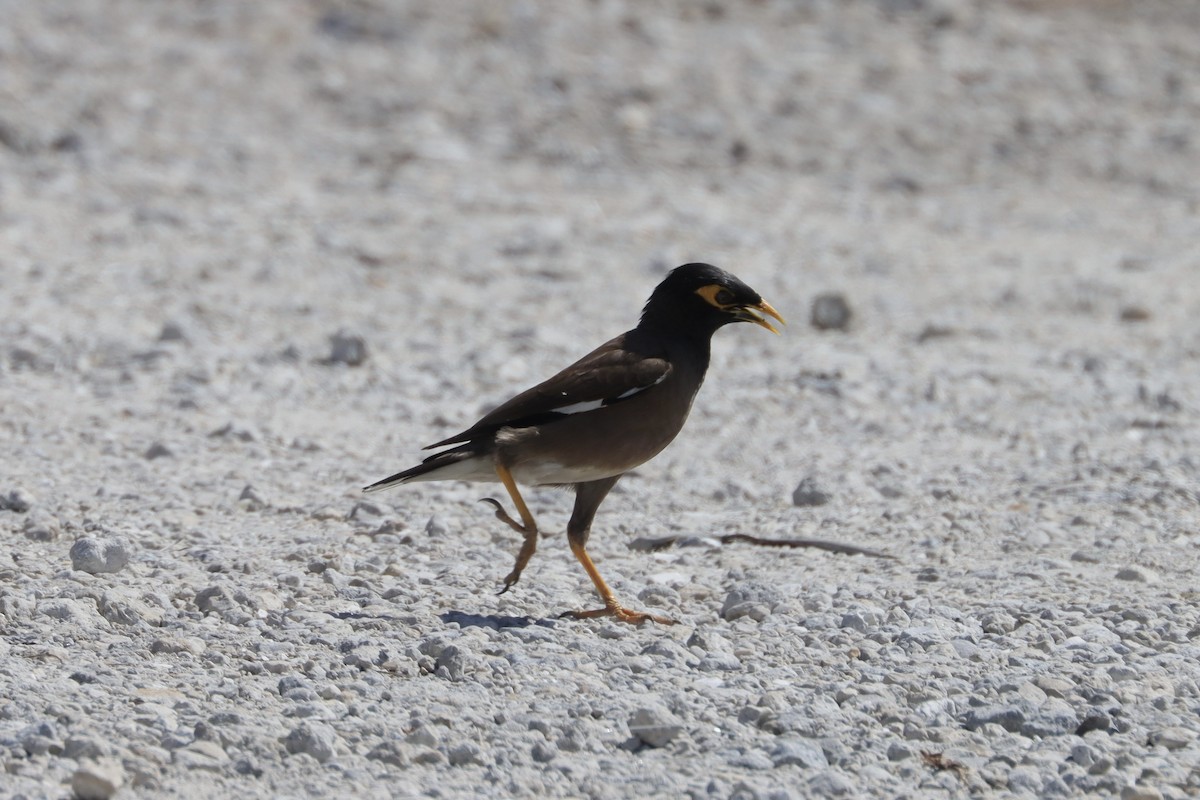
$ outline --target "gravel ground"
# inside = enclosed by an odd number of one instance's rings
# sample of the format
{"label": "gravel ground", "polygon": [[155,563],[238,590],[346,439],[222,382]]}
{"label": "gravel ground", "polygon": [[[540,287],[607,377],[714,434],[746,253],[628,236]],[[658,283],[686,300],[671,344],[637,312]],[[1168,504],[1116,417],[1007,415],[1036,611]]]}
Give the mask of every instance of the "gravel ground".
{"label": "gravel ground", "polygon": [[[1200,456],[1200,8],[1193,3],[948,0],[470,4],[441,2],[0,0],[0,533],[0,795],[19,798],[504,796],[621,797],[1186,797],[1200,794]],[[571,498],[552,489],[527,495],[549,536],[517,588],[496,597],[519,541],[478,502],[489,486],[427,483],[364,499],[358,488],[416,461],[420,449],[632,324],[645,297],[670,266],[705,259],[738,273],[792,322],[780,338],[746,325],[718,333],[710,377],[678,442],[621,483],[599,513],[590,549],[620,598],[681,620],[675,627],[555,618],[596,601],[562,534]],[[725,533],[826,539],[883,551],[892,559],[719,543]],[[680,536],[674,548],[647,552],[647,539]]]}

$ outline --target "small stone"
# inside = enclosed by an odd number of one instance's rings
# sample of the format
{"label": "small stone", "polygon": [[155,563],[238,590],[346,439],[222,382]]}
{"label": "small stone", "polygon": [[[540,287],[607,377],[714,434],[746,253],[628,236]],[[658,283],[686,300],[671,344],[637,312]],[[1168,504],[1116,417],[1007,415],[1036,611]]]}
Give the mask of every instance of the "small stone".
{"label": "small stone", "polygon": [[977,661],[982,659],[982,652],[978,646],[969,640],[963,639],[953,639],[950,643],[952,648],[959,657],[964,659]]}
{"label": "small stone", "polygon": [[980,621],[981,626],[984,632],[992,634],[1005,634],[1010,633],[1015,630],[1017,626],[1017,622],[1015,618],[1006,612],[1002,611],[996,611],[984,614]]}
{"label": "small stone", "polygon": [[44,511],[36,510],[26,517],[22,526],[25,537],[33,541],[46,542],[57,540],[61,533],[61,524],[58,518]]}
{"label": "small stone", "polygon": [[792,496],[792,501],[795,506],[807,507],[824,505],[829,502],[830,496],[818,487],[814,478],[810,476],[802,479],[794,490]]}
{"label": "small stone", "polygon": [[225,751],[217,742],[209,740],[198,740],[174,752],[174,762],[187,769],[202,770],[213,772],[222,772],[230,760]]}
{"label": "small stone", "polygon": [[919,570],[916,575],[916,580],[920,582],[936,582],[940,580],[940,575],[936,567],[928,566]]}
{"label": "small stone", "polygon": [[58,737],[56,729],[53,723],[49,721],[41,721],[27,726],[19,732],[18,738],[22,746],[29,755],[44,755],[57,745]]}
{"label": "small stone", "polygon": [[1080,743],[1072,747],[1070,755],[1071,760],[1086,770],[1097,760],[1097,751],[1087,743]]}
{"label": "small stone", "polygon": [[304,753],[310,755],[320,763],[325,763],[335,756],[339,740],[337,734],[330,726],[317,722],[305,721],[291,731],[284,739],[284,744],[288,752],[292,754]]}
{"label": "small stone", "polygon": [[394,740],[389,740],[381,743],[368,752],[366,758],[378,761],[391,766],[402,768],[408,766],[408,761],[403,744]]}
{"label": "small stone", "polygon": [[108,800],[124,785],[126,777],[121,762],[110,758],[100,758],[93,760],[84,760],[72,775],[71,788],[78,800]]}
{"label": "small stone", "polygon": [[18,513],[24,513],[30,510],[34,505],[36,501],[32,493],[22,487],[18,487],[0,496],[0,510],[9,510]]}
{"label": "small stone", "polygon": [[1033,766],[1017,766],[1008,773],[1007,780],[1007,785],[1010,790],[1025,796],[1037,796],[1043,785],[1043,778],[1039,770]]}
{"label": "small stone", "polygon": [[1038,707],[1045,703],[1048,697],[1047,693],[1043,689],[1031,682],[1024,682],[1017,688],[1017,694],[1022,698],[1030,703],[1034,707]]}
{"label": "small stone", "polygon": [[772,761],[776,767],[791,765],[799,766],[803,768],[824,768],[829,766],[828,761],[819,743],[814,740],[799,738],[790,738],[779,741],[772,751]]}
{"label": "small stone", "polygon": [[460,681],[474,670],[476,659],[472,653],[464,647],[452,644],[441,651],[436,660],[435,673],[443,677],[447,677],[454,681]]}
{"label": "small stone", "polygon": [[695,667],[699,671],[703,672],[722,671],[736,672],[741,670],[743,665],[738,657],[731,653],[710,653],[705,655]]}
{"label": "small stone", "polygon": [[1060,698],[1064,698],[1074,690],[1074,684],[1070,681],[1059,677],[1051,676],[1039,676],[1034,680],[1034,684],[1044,692],[1047,696]]}
{"label": "small stone", "polygon": [[815,774],[807,785],[812,797],[835,797],[859,794],[855,783],[847,776],[839,770],[830,768]]}
{"label": "small stone", "polygon": [[558,756],[558,749],[552,744],[542,741],[538,741],[533,746],[531,750],[531,755],[534,761],[538,763],[548,763]]}
{"label": "small stone", "polygon": [[757,581],[746,581],[733,587],[727,596],[721,610],[722,618],[731,621],[744,617],[749,617],[759,623],[768,616],[781,600],[779,592],[770,585]]}
{"label": "small stone", "polygon": [[731,757],[729,761],[730,766],[742,769],[763,771],[773,769],[775,764],[772,761],[766,754],[756,750],[737,754]]}
{"label": "small stone", "polygon": [[153,653],[185,653],[195,656],[203,655],[207,648],[206,642],[202,638],[185,636],[181,637],[159,638],[151,642],[149,650]]}
{"label": "small stone", "polygon": [[732,643],[718,633],[710,629],[698,627],[690,635],[686,643],[688,648],[696,648],[705,653],[716,652],[732,652]]}
{"label": "small stone", "polygon": [[446,758],[440,751],[432,749],[424,749],[419,751],[413,756],[412,761],[415,764],[436,766],[445,762]]}
{"label": "small stone", "polygon": [[1143,583],[1157,583],[1159,579],[1157,574],[1154,571],[1147,568],[1135,565],[1131,565],[1120,569],[1116,574],[1116,579],[1121,580]]}
{"label": "small stone", "polygon": [[385,509],[377,503],[363,500],[358,500],[345,517],[346,519],[363,523],[368,525],[377,524],[379,518],[385,514]]}
{"label": "small stone", "polygon": [[914,757],[916,753],[913,747],[905,742],[895,741],[890,744],[887,750],[887,756],[890,761],[902,761]]}
{"label": "small stone", "polygon": [[113,623],[127,625],[145,624],[158,627],[163,623],[164,613],[162,608],[146,602],[133,590],[125,588],[112,588],[104,591],[97,605],[101,616]]}
{"label": "small stone", "polygon": [[151,460],[164,457],[170,457],[174,455],[172,451],[165,445],[160,442],[154,442],[147,450],[144,454],[144,458]]}
{"label": "small stone", "polygon": [[852,313],[844,296],[839,293],[824,293],[815,297],[812,303],[810,320],[813,327],[819,330],[847,330],[852,316]]}
{"label": "small stone", "polygon": [[413,745],[429,748],[436,748],[440,742],[440,738],[435,731],[428,726],[422,724],[413,729],[406,737],[406,742]]}
{"label": "small stone", "polygon": [[341,363],[351,366],[360,366],[367,358],[367,348],[365,340],[362,336],[348,332],[344,330],[340,330],[330,337],[330,355],[326,363],[332,364]]}
{"label": "small stone", "polygon": [[1020,731],[1026,720],[1024,712],[1018,707],[1014,705],[990,705],[972,709],[966,716],[964,724],[967,730],[974,731],[988,724],[996,724],[1010,732],[1015,733]]}
{"label": "small stone", "polygon": [[250,442],[259,440],[261,436],[253,427],[240,423],[231,421],[213,431],[208,435],[212,438],[234,439],[244,442]]}
{"label": "small stone", "polygon": [[261,510],[267,506],[266,502],[252,485],[247,484],[243,489],[238,498],[238,505],[247,510]]}
{"label": "small stone", "polygon": [[1130,784],[1122,788],[1120,795],[1121,800],[1162,800],[1163,796],[1160,790],[1154,787],[1148,786],[1141,784]]}
{"label": "small stone", "polygon": [[1177,750],[1186,747],[1196,739],[1196,732],[1183,727],[1174,726],[1157,730],[1150,734],[1150,742],[1154,745],[1161,746],[1169,750]]}
{"label": "small stone", "polygon": [[166,321],[163,325],[158,336],[158,341],[162,342],[179,341],[186,341],[186,336],[182,327],[178,322],[172,321]]}
{"label": "small stone", "polygon": [[62,757],[80,761],[87,759],[97,759],[104,755],[105,749],[102,743],[99,739],[86,736],[73,736],[67,738],[63,746]]}
{"label": "small stone", "polygon": [[445,535],[449,530],[445,523],[436,515],[430,517],[424,529],[426,534],[431,537],[439,537]]}
{"label": "small stone", "polygon": [[868,629],[868,624],[864,617],[860,613],[854,612],[848,612],[841,617],[839,627],[851,629],[864,634]]}
{"label": "small stone", "polygon": [[916,340],[918,344],[922,344],[930,340],[952,337],[958,333],[955,328],[931,322],[926,324],[917,335]]}
{"label": "small stone", "polygon": [[124,568],[129,563],[129,554],[125,544],[122,540],[114,538],[84,537],[74,543],[69,552],[73,569],[91,574],[114,573]]}
{"label": "small stone", "polygon": [[235,711],[225,711],[212,714],[208,718],[208,724],[214,728],[221,727],[235,727],[244,724],[245,721],[242,715]]}
{"label": "small stone", "polygon": [[1143,307],[1135,305],[1124,306],[1120,311],[1120,320],[1124,322],[1143,322],[1149,320],[1152,315],[1150,311]]}
{"label": "small stone", "polygon": [[195,602],[198,610],[205,614],[212,613],[224,614],[237,608],[237,605],[230,592],[223,586],[218,585],[208,587],[196,593]]}
{"label": "small stone", "polygon": [[664,747],[683,731],[682,722],[664,707],[640,707],[631,715],[628,725],[631,734],[646,744],[652,747]]}
{"label": "small stone", "polygon": [[1125,664],[1117,664],[1108,668],[1107,672],[1112,680],[1119,683],[1123,682],[1140,680],[1142,676],[1139,670]]}
{"label": "small stone", "polygon": [[240,758],[233,764],[233,768],[236,774],[257,778],[260,778],[264,771],[257,763],[249,758]]}
{"label": "small stone", "polygon": [[1082,736],[1093,731],[1109,731],[1112,727],[1112,719],[1107,713],[1101,712],[1094,712],[1087,715],[1080,723],[1075,731],[1075,735]]}
{"label": "small stone", "polygon": [[320,521],[327,521],[342,520],[346,519],[346,514],[334,506],[326,505],[317,508],[309,514],[311,518]]}
{"label": "small stone", "polygon": [[477,744],[470,742],[464,742],[450,748],[447,754],[448,761],[451,766],[474,765],[484,764],[481,749]]}
{"label": "small stone", "polygon": [[79,600],[71,598],[55,598],[38,602],[36,608],[37,613],[45,617],[83,626],[94,625],[102,621],[97,612],[95,601],[90,599],[84,600]]}
{"label": "small stone", "polygon": [[1078,729],[1080,722],[1078,716],[1072,707],[1062,699],[1048,699],[1038,708],[1027,712],[1027,718],[1018,731],[1023,735],[1029,737],[1047,737],[1063,735]]}

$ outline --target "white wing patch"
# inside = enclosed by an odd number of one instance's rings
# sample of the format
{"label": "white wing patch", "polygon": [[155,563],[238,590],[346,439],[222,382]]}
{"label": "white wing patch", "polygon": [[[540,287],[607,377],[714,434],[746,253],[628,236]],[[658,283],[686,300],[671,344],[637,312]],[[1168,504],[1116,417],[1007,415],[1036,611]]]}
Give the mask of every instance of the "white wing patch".
{"label": "white wing patch", "polygon": [[604,400],[587,401],[579,402],[566,406],[554,409],[552,412],[562,414],[570,414],[581,413],[598,409],[603,406]]}
{"label": "white wing patch", "polygon": [[609,404],[627,399],[660,383],[667,377],[669,371],[664,373],[651,384],[644,386],[633,387],[614,398],[609,398],[597,400],[582,401],[558,408],[552,409],[552,412],[567,415],[597,410]]}

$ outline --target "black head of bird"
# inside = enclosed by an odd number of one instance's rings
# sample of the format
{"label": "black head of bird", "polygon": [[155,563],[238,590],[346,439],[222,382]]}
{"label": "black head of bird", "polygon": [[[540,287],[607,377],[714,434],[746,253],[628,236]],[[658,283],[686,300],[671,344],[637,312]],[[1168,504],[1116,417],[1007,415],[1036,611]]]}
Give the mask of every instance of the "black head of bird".
{"label": "black head of bird", "polygon": [[756,291],[732,274],[706,263],[689,263],[674,269],[655,288],[643,310],[640,327],[653,327],[679,334],[690,333],[699,336],[710,336],[723,325],[738,322],[750,322],[761,326],[774,333],[779,333],[763,316],[771,316],[782,323],[782,317]]}
{"label": "black head of bird", "polygon": [[517,485],[572,485],[577,496],[567,528],[569,545],[604,601],[604,608],[570,614],[576,617],[612,616],[625,622],[671,622],[666,618],[623,608],[601,577],[585,548],[596,510],[622,475],[658,454],[675,438],[687,417],[709,364],[709,340],[717,329],[732,322],[750,322],[777,333],[766,316],[783,323],[782,317],[758,293],[731,274],[707,264],[693,263],[674,269],[653,291],[637,327],[615,338],[547,380],[503,402],[469,428],[425,448],[442,449],[415,466],[365,487],[373,492],[404,483],[441,480],[498,481],[506,487],[522,521],[511,518],[498,501],[488,498],[498,518],[524,536],[513,570],[504,578],[504,592],[515,585],[535,551],[540,531]]}

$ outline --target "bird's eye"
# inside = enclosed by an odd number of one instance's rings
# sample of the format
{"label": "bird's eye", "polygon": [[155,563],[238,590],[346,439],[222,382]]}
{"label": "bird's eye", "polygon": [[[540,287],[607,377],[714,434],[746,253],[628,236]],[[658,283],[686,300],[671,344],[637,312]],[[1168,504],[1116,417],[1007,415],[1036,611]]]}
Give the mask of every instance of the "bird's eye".
{"label": "bird's eye", "polygon": [[733,292],[719,284],[714,283],[702,287],[696,290],[696,294],[700,296],[708,304],[720,310],[725,311],[738,305],[736,296]]}

